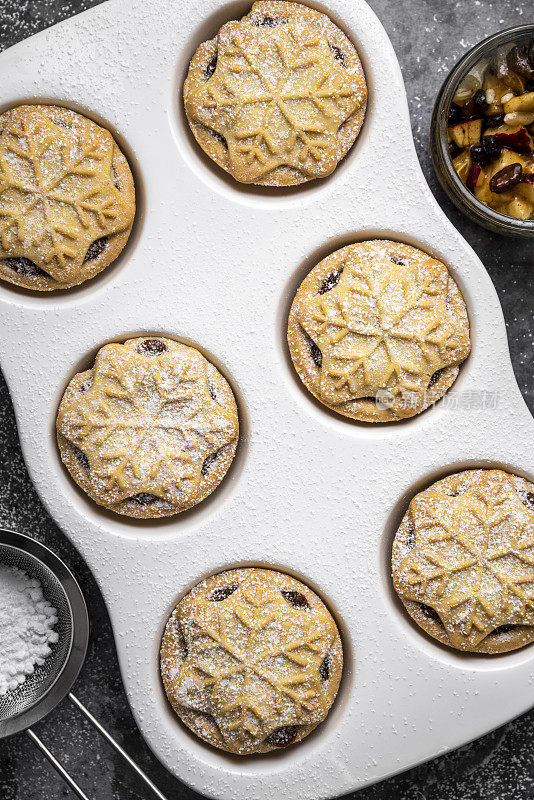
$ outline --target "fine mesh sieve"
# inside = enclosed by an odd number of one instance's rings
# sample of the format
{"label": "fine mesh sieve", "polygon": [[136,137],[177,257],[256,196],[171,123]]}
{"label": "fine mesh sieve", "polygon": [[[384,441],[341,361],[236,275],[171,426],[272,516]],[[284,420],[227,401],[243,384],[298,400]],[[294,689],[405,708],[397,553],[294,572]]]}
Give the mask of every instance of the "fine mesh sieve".
{"label": "fine mesh sieve", "polygon": [[75,794],[82,800],[90,800],[30,727],[50,713],[67,695],[74,705],[122,757],[160,800],[167,800],[141,769],[74,695],[70,691],[84,662],[89,636],[89,625],[86,605],[79,585],[67,566],[49,549],[35,540],[13,531],[0,529],[0,563],[23,570],[30,577],[40,581],[44,597],[56,609],[58,620],[54,628],[58,635],[58,642],[51,645],[51,652],[42,665],[36,668],[33,674],[28,676],[22,685],[0,697],[0,739],[25,731]]}
{"label": "fine mesh sieve", "polygon": [[71,650],[73,625],[71,608],[66,595],[58,579],[44,564],[20,549],[4,544],[0,544],[0,563],[20,569],[27,573],[29,577],[40,581],[44,596],[57,611],[58,621],[54,628],[59,638],[57,643],[51,645],[51,652],[42,666],[37,666],[34,673],[28,677],[18,688],[0,696],[0,723],[27,710],[40,700],[52,687],[60,674]]}
{"label": "fine mesh sieve", "polygon": [[89,629],[87,612],[82,593],[74,577],[63,562],[47,548],[31,538],[3,529],[0,533],[0,563],[19,568],[40,581],[44,596],[57,610],[58,621],[54,629],[58,634],[58,643],[51,645],[51,653],[42,666],[36,668],[34,673],[18,688],[0,697],[0,738],[16,733],[34,724],[60,702],[69,691],[83,663],[87,646]]}

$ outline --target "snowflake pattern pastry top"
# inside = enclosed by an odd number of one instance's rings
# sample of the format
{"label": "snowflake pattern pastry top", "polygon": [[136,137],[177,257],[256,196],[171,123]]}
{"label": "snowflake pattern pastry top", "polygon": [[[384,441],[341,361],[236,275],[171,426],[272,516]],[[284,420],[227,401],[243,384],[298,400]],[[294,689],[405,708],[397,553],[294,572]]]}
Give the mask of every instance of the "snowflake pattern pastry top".
{"label": "snowflake pattern pastry top", "polygon": [[333,253],[318,264],[303,281],[297,292],[290,311],[288,325],[288,344],[296,371],[308,390],[327,407],[345,416],[364,422],[390,422],[418,414],[441,397],[456,379],[460,365],[470,353],[469,325],[465,304],[460,292],[445,265],[414,247],[387,240],[373,240],[347,246]]}
{"label": "snowflake pattern pastry top", "polygon": [[81,115],[67,109],[53,106],[28,105],[15,108],[0,116],[0,278],[25,288],[40,291],[70,288],[96,275],[117,257],[127,242],[135,214],[135,195],[133,179],[128,163],[109,132]]}
{"label": "snowflake pattern pastry top", "polygon": [[460,650],[482,653],[501,653],[516,649],[534,641],[534,486],[518,476],[496,469],[464,471],[442,479],[414,497],[395,537],[392,552],[392,570],[394,587],[406,609],[419,626],[439,641]]}
{"label": "snowflake pattern pastry top", "polygon": [[78,485],[98,504],[118,513],[133,517],[158,517],[176,514],[197,504],[211,493],[222,480],[235,456],[239,430],[236,402],[230,386],[217,369],[195,349],[165,338],[136,338],[121,344],[109,344],[99,349],[93,369],[76,375],[68,385],[60,405],[57,421],[58,442],[63,462]]}
{"label": "snowflake pattern pastry top", "polygon": [[343,662],[342,645],[336,624],[322,601],[304,584],[286,575],[272,570],[245,568],[220,573],[199,584],[178,604],[167,623],[161,646],[161,673],[168,698],[179,717],[197,735],[218,748],[241,755],[267,752],[300,741],[325,719],[336,696],[340,684]]}
{"label": "snowflake pattern pastry top", "polygon": [[289,186],[329,175],[355,142],[364,119],[367,96],[365,77],[355,48],[342,31],[324,14],[297,3],[267,1],[254,3],[250,13],[240,20],[226,23],[214,39],[200,45],[191,62],[183,93],[187,119],[197,141],[208,156],[240,182],[276,186]]}

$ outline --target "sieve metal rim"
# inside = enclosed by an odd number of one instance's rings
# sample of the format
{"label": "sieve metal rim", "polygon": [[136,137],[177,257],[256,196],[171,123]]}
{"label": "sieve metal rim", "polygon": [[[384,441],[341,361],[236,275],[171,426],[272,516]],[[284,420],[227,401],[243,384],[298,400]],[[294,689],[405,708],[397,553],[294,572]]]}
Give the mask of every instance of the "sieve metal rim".
{"label": "sieve metal rim", "polygon": [[7,719],[0,722],[0,740],[18,733],[34,725],[52,711],[70,691],[84,663],[89,637],[89,620],[86,604],[79,585],[74,576],[64,562],[47,547],[33,538],[8,529],[0,529],[0,545],[4,545],[29,555],[39,561],[54,574],[61,585],[71,612],[72,628],[70,648],[66,659],[56,678],[44,694],[27,709]]}

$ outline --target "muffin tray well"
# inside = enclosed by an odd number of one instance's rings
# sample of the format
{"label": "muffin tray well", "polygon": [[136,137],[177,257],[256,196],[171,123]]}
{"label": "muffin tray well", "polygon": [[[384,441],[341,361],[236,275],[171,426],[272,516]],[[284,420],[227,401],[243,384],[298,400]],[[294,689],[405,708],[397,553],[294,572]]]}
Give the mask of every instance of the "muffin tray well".
{"label": "muffin tray well", "polygon": [[[150,747],[171,772],[198,791],[217,798],[330,797],[357,789],[464,743],[528,709],[534,702],[533,647],[496,657],[468,656],[440,646],[415,628],[393,595],[388,558],[393,535],[412,495],[443,475],[466,467],[498,465],[534,480],[532,459],[534,426],[514,380],[501,309],[493,285],[477,257],[445,218],[426,185],[415,154],[401,73],[391,45],[377,18],[362,0],[329,0],[327,4],[311,3],[341,26],[357,46],[367,76],[370,98],[363,130],[346,159],[328,179],[290,190],[257,189],[238,185],[203,158],[186,126],[180,92],[188,63],[198,43],[214,35],[224,21],[244,15],[251,3],[183,0],[112,0],[11,48],[0,57],[0,111],[22,102],[50,102],[69,106],[110,127],[131,163],[137,181],[138,213],[129,244],[117,262],[97,278],[63,294],[34,296],[4,284],[0,288],[2,323],[1,364],[11,390],[26,464],[44,504],[93,569],[109,608],[125,686],[136,719]],[[325,601],[341,626],[346,664],[338,698],[325,723],[300,744],[264,757],[235,758],[206,746],[183,727],[164,698],[157,653],[166,618],[187,589],[212,572],[239,565],[273,566],[308,583]],[[305,274],[324,256],[351,241],[382,236],[415,244],[448,264],[468,304],[473,348],[449,396],[423,414],[402,423],[370,427],[338,417],[315,402],[296,377],[285,344],[286,319],[294,292]],[[97,349],[106,342],[149,333],[166,335],[198,346],[228,378],[238,398],[242,435],[234,465],[219,488],[196,509],[160,522],[137,522],[102,511],[79,491],[60,462],[53,430],[59,401],[72,374],[91,365]]]}

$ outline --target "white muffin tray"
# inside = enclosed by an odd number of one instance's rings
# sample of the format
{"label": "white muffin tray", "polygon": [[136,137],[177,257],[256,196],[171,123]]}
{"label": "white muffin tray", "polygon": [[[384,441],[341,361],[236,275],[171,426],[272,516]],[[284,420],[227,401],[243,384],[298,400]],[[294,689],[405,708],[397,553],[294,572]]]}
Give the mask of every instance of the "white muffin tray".
{"label": "white muffin tray", "polygon": [[[0,111],[27,100],[65,104],[112,128],[137,177],[138,212],[131,240],[118,262],[96,279],[60,295],[35,295],[1,285],[1,365],[11,389],[26,464],[44,504],[93,569],[111,616],[123,679],[137,723],[154,753],[172,773],[198,791],[215,798],[324,798],[349,792],[463,744],[527,710],[534,702],[534,648],[496,657],[468,656],[440,646],[415,627],[392,594],[389,569],[391,539],[412,495],[442,475],[467,467],[500,465],[533,480],[534,424],[517,388],[509,357],[504,321],[495,290],[482,264],[441,212],[426,185],[415,154],[401,71],[386,33],[364,0],[331,0],[310,4],[330,14],[356,44],[367,75],[370,99],[364,128],[347,158],[329,178],[294,190],[264,190],[239,186],[203,157],[186,127],[180,93],[188,63],[198,43],[214,35],[223,22],[247,12],[251,2],[212,0],[112,0],[19,44],[0,56]],[[167,704],[159,677],[158,651],[165,620],[180,597],[204,576],[224,568],[248,564],[272,566],[300,578],[321,594],[341,625],[346,665],[338,699],[324,724],[300,744],[261,758],[235,758],[211,748],[189,734]],[[450,394],[430,410],[404,423],[373,427],[344,420],[320,406],[296,379],[285,344],[286,319],[295,289],[312,266],[339,246],[369,237],[388,237],[419,246],[447,263],[467,300],[474,348]],[[196,509],[167,521],[138,523],[102,511],[80,492],[59,461],[54,432],[56,411],[65,386],[74,373],[91,365],[97,349],[105,342],[147,333],[167,335],[199,346],[230,380],[239,401],[242,435],[235,462],[219,489]]]}

